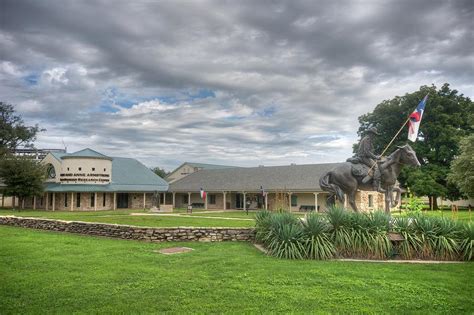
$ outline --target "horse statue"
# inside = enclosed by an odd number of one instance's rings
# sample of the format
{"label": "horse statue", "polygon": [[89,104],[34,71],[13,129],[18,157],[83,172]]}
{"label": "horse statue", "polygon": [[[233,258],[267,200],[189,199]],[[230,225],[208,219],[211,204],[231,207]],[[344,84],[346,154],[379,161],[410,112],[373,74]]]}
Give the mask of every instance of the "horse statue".
{"label": "horse statue", "polygon": [[[362,179],[367,175],[369,168],[363,164],[350,162],[345,162],[328,172],[320,178],[319,182],[321,189],[332,194],[328,199],[334,203],[336,198],[343,203],[347,194],[349,203],[353,210],[359,212],[355,202],[356,190],[373,191],[373,186],[371,182],[366,183],[362,183]],[[401,192],[398,186],[397,178],[400,173],[402,165],[406,165],[420,167],[415,151],[407,144],[403,146],[398,146],[396,150],[385,159],[378,163],[381,176],[381,187],[385,192],[385,212],[390,214],[390,207],[397,207]],[[398,192],[394,202],[393,191]]]}

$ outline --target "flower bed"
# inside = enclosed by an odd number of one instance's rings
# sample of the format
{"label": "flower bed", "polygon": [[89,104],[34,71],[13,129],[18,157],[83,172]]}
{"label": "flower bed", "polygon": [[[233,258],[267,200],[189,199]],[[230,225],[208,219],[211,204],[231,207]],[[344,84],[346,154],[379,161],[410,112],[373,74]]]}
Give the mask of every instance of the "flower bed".
{"label": "flower bed", "polygon": [[473,225],[444,218],[428,217],[420,215],[392,219],[383,212],[363,213],[354,213],[336,207],[329,210],[325,216],[315,213],[309,214],[305,220],[300,220],[291,214],[283,212],[277,213],[266,211],[259,212],[256,216],[256,238],[258,242],[262,243],[270,255],[281,258],[294,259],[316,259],[320,260],[334,258],[390,259],[390,258],[407,259],[448,260],[464,260],[469,261],[473,259],[474,232]]}

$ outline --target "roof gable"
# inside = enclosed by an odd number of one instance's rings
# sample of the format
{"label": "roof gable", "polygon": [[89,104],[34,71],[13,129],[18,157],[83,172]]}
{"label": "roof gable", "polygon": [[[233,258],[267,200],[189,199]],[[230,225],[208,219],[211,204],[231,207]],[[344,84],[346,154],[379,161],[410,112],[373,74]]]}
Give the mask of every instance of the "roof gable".
{"label": "roof gable", "polygon": [[107,159],[111,160],[111,158],[103,154],[89,148],[88,148],[72,153],[63,155],[61,158],[63,159],[66,158],[73,158],[77,157],[88,158],[92,158]]}

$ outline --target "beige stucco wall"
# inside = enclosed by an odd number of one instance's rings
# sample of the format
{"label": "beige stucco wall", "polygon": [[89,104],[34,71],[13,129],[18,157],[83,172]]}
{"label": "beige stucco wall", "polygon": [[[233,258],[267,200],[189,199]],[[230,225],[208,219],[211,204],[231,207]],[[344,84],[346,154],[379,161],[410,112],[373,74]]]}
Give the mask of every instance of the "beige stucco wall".
{"label": "beige stucco wall", "polygon": [[59,182],[59,177],[62,170],[61,166],[61,162],[57,159],[50,153],[48,153],[45,158],[40,162],[44,165],[46,165],[51,164],[54,168],[55,169],[56,177],[53,179],[52,179],[47,176],[45,181],[48,182]]}
{"label": "beige stucco wall", "polygon": [[166,178],[169,183],[175,182],[176,181],[198,170],[198,168],[195,168],[187,164],[185,164],[183,165],[177,169]]}

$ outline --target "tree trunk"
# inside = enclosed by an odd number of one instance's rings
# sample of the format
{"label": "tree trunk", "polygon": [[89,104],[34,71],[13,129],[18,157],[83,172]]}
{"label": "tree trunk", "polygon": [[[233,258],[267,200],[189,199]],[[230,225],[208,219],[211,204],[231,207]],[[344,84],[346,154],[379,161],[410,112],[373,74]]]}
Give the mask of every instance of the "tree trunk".
{"label": "tree trunk", "polygon": [[430,210],[438,210],[437,200],[437,196],[429,196]]}

